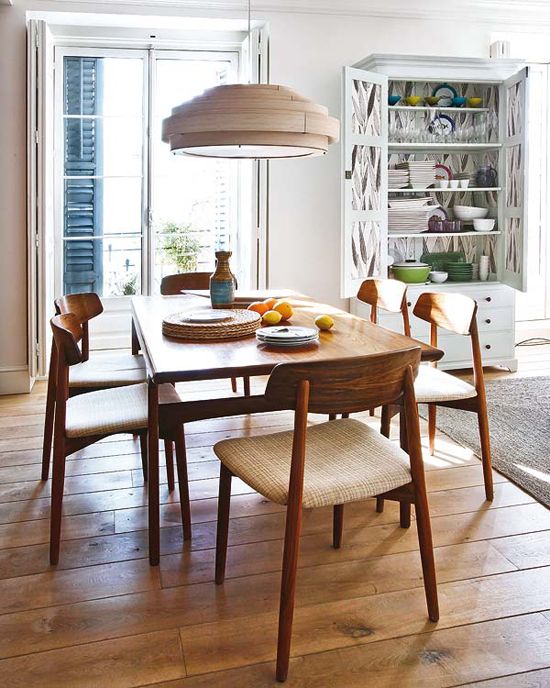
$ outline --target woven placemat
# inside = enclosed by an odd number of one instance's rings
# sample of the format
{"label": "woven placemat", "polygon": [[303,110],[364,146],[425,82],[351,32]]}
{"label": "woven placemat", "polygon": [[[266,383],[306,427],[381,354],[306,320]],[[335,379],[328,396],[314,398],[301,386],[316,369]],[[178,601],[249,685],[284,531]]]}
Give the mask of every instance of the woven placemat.
{"label": "woven placemat", "polygon": [[260,327],[261,317],[257,312],[241,309],[233,309],[231,317],[221,322],[209,323],[194,323],[186,322],[187,313],[175,313],[168,316],[163,320],[162,327],[163,335],[182,339],[195,340],[234,339],[251,335]]}

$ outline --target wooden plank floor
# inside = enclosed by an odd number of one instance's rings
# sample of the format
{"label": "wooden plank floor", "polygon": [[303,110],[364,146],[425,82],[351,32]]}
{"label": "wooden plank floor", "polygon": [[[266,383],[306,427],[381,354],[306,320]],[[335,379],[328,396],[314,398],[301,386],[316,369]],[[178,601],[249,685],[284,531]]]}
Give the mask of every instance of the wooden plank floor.
{"label": "wooden plank floor", "polygon": [[[60,563],[56,570],[48,565],[49,485],[38,480],[45,385],[39,382],[30,396],[0,397],[0,686],[18,687],[130,688],[155,685],[159,688],[257,688],[274,685],[274,657],[284,511],[235,480],[226,584],[214,586],[213,571],[218,466],[211,445],[223,437],[262,433],[290,426],[289,413],[223,419],[192,424],[187,428],[194,534],[191,544],[182,543],[177,493],[169,496],[164,475],[161,489],[162,555],[160,567],[150,568],[147,558],[146,499],[137,444],[127,437],[115,437],[75,454],[68,462]],[[442,618],[436,625],[427,620],[414,521],[409,530],[399,529],[396,505],[388,503],[384,514],[376,514],[372,501],[347,506],[343,548],[337,552],[331,548],[331,512],[325,509],[305,513],[289,686],[301,688],[439,686],[475,686],[481,688],[521,688],[550,686],[550,512],[497,473],[495,502],[484,502],[481,465],[470,453],[439,434],[435,458],[426,456]],[[548,355],[542,350],[522,352],[522,373],[539,374]],[[188,394],[227,392],[228,382],[184,387]]]}

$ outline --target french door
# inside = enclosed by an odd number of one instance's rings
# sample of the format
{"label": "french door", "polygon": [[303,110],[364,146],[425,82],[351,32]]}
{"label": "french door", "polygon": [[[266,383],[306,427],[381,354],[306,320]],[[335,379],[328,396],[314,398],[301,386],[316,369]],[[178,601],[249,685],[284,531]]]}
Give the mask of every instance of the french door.
{"label": "french door", "polygon": [[239,52],[55,48],[55,192],[54,211],[55,239],[53,277],[55,294],[94,291],[101,295],[107,311],[91,328],[92,348],[126,347],[129,328],[129,299],[130,295],[158,293],[161,277],[176,272],[213,270],[215,249],[224,248],[233,251],[232,266],[242,285],[252,284],[253,276],[253,162],[245,161],[199,159],[173,155],[161,140],[161,123],[174,106],[213,86],[239,81]]}

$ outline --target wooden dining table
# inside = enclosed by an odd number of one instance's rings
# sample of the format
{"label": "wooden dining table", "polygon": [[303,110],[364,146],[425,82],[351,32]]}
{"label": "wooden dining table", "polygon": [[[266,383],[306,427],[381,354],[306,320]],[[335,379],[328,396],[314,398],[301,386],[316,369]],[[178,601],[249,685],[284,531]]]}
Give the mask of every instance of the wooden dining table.
{"label": "wooden dining table", "polygon": [[[191,341],[164,336],[161,322],[168,315],[193,311],[210,306],[210,302],[197,292],[178,296],[138,296],[132,298],[132,352],[143,354],[147,369],[148,391],[148,500],[149,556],[151,565],[157,565],[160,559],[159,486],[159,384],[238,377],[267,375],[280,363],[312,361],[331,361],[337,359],[408,349],[415,345],[420,347],[422,361],[437,361],[443,356],[443,352],[424,343],[386,329],[342,310],[318,302],[306,296],[288,294],[286,298],[293,306],[292,324],[313,327],[316,315],[329,314],[335,323],[331,330],[320,332],[319,341],[299,348],[283,349],[259,343],[254,336],[231,340],[203,341]],[[268,407],[263,395],[184,401],[174,411],[180,423],[203,419],[275,410]],[[243,304],[254,299],[255,293],[238,293],[236,300]]]}

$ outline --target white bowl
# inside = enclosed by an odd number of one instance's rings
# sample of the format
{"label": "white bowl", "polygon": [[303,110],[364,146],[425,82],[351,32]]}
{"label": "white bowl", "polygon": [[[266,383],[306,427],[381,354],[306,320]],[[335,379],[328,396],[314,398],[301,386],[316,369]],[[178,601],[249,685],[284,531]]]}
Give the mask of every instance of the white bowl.
{"label": "white bowl", "polygon": [[465,220],[471,220],[479,218],[485,218],[489,212],[489,208],[484,208],[471,206],[455,205],[453,208],[454,214],[456,219]]}
{"label": "white bowl", "polygon": [[490,218],[486,219],[477,218],[473,220],[474,230],[480,232],[489,232],[493,230],[495,225],[495,219]]}
{"label": "white bowl", "polygon": [[442,283],[446,281],[448,277],[448,273],[443,271],[431,271],[429,274],[429,278],[431,282],[438,283]]}
{"label": "white bowl", "polygon": [[445,180],[441,179],[440,181],[439,179],[439,188],[444,189],[445,189],[449,188],[449,180]]}
{"label": "white bowl", "polygon": [[470,181],[469,179],[462,179],[460,180],[459,181],[459,187],[462,189],[468,188]]}
{"label": "white bowl", "polygon": [[449,184],[450,188],[455,189],[457,189],[459,186],[459,180],[455,179],[451,180],[450,180]]}

